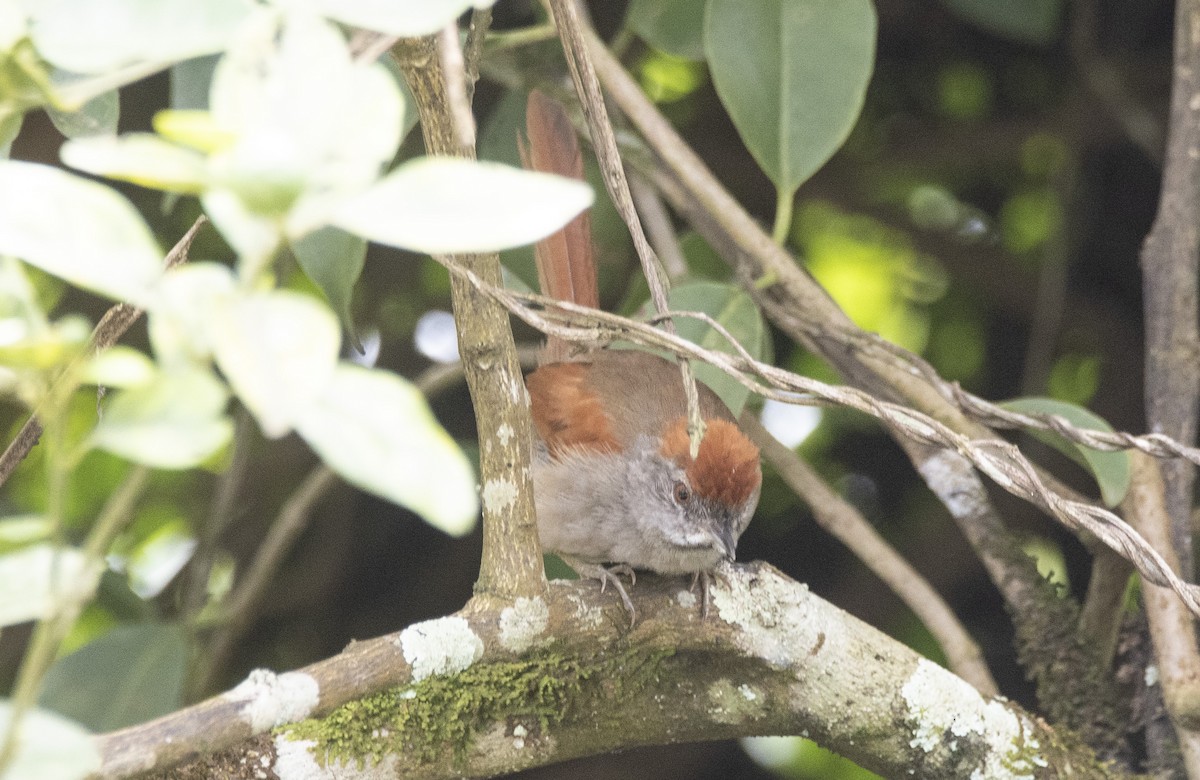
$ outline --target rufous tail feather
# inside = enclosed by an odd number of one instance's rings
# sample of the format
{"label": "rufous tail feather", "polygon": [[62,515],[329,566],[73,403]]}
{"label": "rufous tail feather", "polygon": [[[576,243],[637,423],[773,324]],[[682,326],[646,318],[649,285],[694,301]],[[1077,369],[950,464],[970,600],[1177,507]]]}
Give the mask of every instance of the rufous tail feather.
{"label": "rufous tail feather", "polygon": [[[540,288],[543,294],[557,299],[595,308],[599,306],[596,270],[592,247],[588,212],[584,211],[559,231],[537,243],[535,253]],[[559,102],[534,89],[528,96],[526,116],[527,144],[518,139],[523,165],[529,169],[583,180],[583,164],[579,142],[565,110]]]}

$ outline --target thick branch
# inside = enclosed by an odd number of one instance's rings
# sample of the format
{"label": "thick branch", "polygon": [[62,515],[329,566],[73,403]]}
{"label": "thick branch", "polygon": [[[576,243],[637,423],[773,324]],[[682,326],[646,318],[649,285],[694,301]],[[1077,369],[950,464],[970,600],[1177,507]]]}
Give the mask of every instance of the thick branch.
{"label": "thick branch", "polygon": [[[1200,0],[1179,0],[1176,4],[1174,70],[1166,154],[1159,211],[1142,249],[1146,327],[1146,385],[1147,423],[1151,431],[1164,433],[1187,445],[1194,443],[1197,431],[1196,406],[1200,391],[1200,323],[1198,319],[1197,271],[1200,264],[1200,229],[1196,226],[1200,209],[1200,57]],[[1167,503],[1172,522],[1171,537],[1181,564],[1180,574],[1189,581],[1193,578],[1191,505],[1194,470],[1192,464],[1176,461],[1163,465]]]}
{"label": "thick branch", "polygon": [[[459,278],[451,278],[451,292],[460,349],[474,406],[480,444],[484,545],[477,592],[506,598],[541,594],[546,587],[535,523],[529,462],[532,451],[532,430],[524,387],[507,312]],[[401,40],[393,49],[418,106],[427,150],[430,154],[474,155],[474,150],[460,146],[447,94],[447,85],[436,37]],[[459,255],[448,259],[496,285],[502,281],[498,255]]]}
{"label": "thick branch", "polygon": [[[630,746],[806,731],[821,743],[886,776],[935,778],[998,777],[1005,771],[1039,777],[1111,777],[1086,749],[1067,745],[1055,731],[1009,702],[984,698],[968,684],[867,625],[843,613],[763,563],[724,569],[725,582],[714,589],[715,616],[699,621],[693,598],[679,578],[648,577],[638,583],[640,623],[628,633],[618,602],[592,583],[556,582],[544,598],[520,599],[504,610],[470,605],[461,614],[413,626],[398,634],[352,645],[340,656],[286,676],[255,675],[254,682],[167,719],[99,738],[107,772],[120,777],[132,768],[126,757],[153,754],[159,773],[166,773],[165,753],[213,746],[216,732],[231,751],[169,771],[172,778],[210,776],[247,777],[271,769],[281,778],[446,777],[493,775]],[[334,703],[362,699],[324,719],[251,740],[278,722],[329,713]],[[306,709],[290,693],[308,690]]]}

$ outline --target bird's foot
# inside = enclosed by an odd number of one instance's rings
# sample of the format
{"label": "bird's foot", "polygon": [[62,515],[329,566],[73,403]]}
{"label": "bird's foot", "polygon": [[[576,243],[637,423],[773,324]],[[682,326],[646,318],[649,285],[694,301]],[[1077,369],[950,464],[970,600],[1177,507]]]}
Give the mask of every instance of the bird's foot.
{"label": "bird's foot", "polygon": [[623,575],[629,577],[631,588],[636,582],[636,575],[634,570],[626,564],[618,564],[607,567],[599,564],[587,563],[573,559],[564,557],[564,561],[574,569],[582,578],[586,578],[599,580],[603,594],[610,583],[621,599],[622,603],[630,618],[630,629],[634,626],[636,619],[636,610],[625,587],[619,577]]}

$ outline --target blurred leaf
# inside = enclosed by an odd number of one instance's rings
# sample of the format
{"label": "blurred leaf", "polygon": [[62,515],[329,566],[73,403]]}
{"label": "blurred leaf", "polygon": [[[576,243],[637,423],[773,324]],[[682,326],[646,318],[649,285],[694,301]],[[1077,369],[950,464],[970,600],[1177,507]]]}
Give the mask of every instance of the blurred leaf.
{"label": "blurred leaf", "polygon": [[208,55],[185,60],[175,64],[169,69],[170,89],[170,108],[174,110],[207,110],[209,106],[209,93],[214,70],[219,59],[219,55]]}
{"label": "blurred leaf", "polygon": [[335,317],[326,306],[307,296],[285,291],[248,294],[233,300],[212,314],[208,326],[217,363],[240,399],[255,416],[266,436],[276,438],[288,433],[302,414],[306,416],[314,401],[325,393],[337,363],[341,334]]}
{"label": "blurred leaf", "polygon": [[1060,546],[1051,540],[1040,536],[1031,536],[1022,541],[1021,550],[1028,556],[1034,559],[1037,571],[1044,579],[1060,588],[1059,592],[1064,594],[1069,592],[1070,582],[1069,574],[1063,552]]}
{"label": "blurred leaf", "polygon": [[[150,290],[161,274],[161,252],[143,218],[123,196],[105,186],[48,166],[14,161],[0,161],[0,253],[16,256],[79,287],[111,297],[144,306],[150,302]],[[71,214],[70,229],[64,229],[64,214]]]}
{"label": "blurred leaf", "polygon": [[947,6],[959,16],[986,31],[1015,42],[1048,46],[1056,38],[1063,18],[1063,0],[943,0]]}
{"label": "blurred leaf", "polygon": [[0,517],[0,554],[7,553],[30,545],[35,543],[49,540],[53,533],[53,525],[49,519],[41,515],[34,514]]}
{"label": "blurred leaf", "polygon": [[63,162],[72,167],[96,175],[130,182],[145,187],[186,194],[201,192],[208,180],[206,161],[203,155],[148,133],[131,133],[120,136],[106,136],[68,141],[62,148],[60,154]]}
{"label": "blurred leaf", "polygon": [[229,396],[217,379],[203,370],[181,368],[159,374],[150,383],[120,391],[106,404],[91,439],[92,445],[139,463],[163,469],[186,469],[202,463],[230,441],[233,431],[232,421],[223,413]]}
{"label": "blurred leaf", "polygon": [[847,137],[860,112],[874,63],[876,16],[870,0],[759,0],[750,4],[739,0],[708,0],[704,44],[716,91],[750,152],[782,194],[788,196],[831,157]]}
{"label": "blurred leaf", "polygon": [[340,227],[380,243],[429,254],[464,252],[487,252],[535,242],[557,230],[592,203],[592,191],[587,185],[576,180],[517,169],[503,165],[450,158],[424,157],[401,166],[360,196],[345,203],[334,220]]}
{"label": "blurred leaf", "polygon": [[117,131],[120,110],[118,91],[113,89],[93,98],[74,111],[67,111],[48,104],[46,111],[55,127],[67,138],[76,138],[112,134]]}
{"label": "blurred leaf", "polygon": [[[749,295],[736,286],[710,282],[694,282],[677,286],[670,291],[669,302],[671,310],[704,312],[720,324],[755,358],[761,357],[763,347],[765,328],[761,314]],[[696,376],[717,393],[730,409],[735,417],[740,414],[749,396],[749,390],[719,369],[709,365],[693,361]],[[693,318],[675,317],[674,321],[680,336],[706,348],[730,354],[737,354],[726,338],[709,325]]]}
{"label": "blurred leaf", "polygon": [[145,385],[155,377],[157,370],[155,363],[143,353],[130,347],[118,344],[96,355],[89,360],[84,370],[82,381],[86,383],[118,388]]}
{"label": "blurred leaf", "polygon": [[292,243],[292,249],[299,264],[306,274],[321,290],[340,319],[355,348],[361,351],[361,346],[355,333],[350,309],[353,289],[362,271],[368,246],[364,239],[334,227],[326,227],[312,232]]}
{"label": "blurred leaf", "polygon": [[1094,354],[1073,352],[1063,355],[1055,360],[1047,380],[1048,394],[1054,398],[1081,406],[1086,406],[1095,395],[1099,386],[1100,374],[1100,358]]}
{"label": "blurred leaf", "polygon": [[656,103],[668,103],[680,100],[694,92],[707,82],[707,71],[703,63],[652,50],[638,64],[638,77],[644,92]]}
{"label": "blurred leaf", "polygon": [[228,42],[241,21],[249,15],[255,5],[249,0],[207,0],[199,4],[191,0],[90,0],[82,4],[74,0],[39,0],[27,5],[30,15],[30,34],[38,50],[47,61],[64,70],[82,74],[99,74],[139,62],[167,64],[176,61],[221,50]]}
{"label": "blurred leaf", "polygon": [[70,315],[52,324],[40,326],[17,318],[4,319],[4,332],[0,334],[0,363],[11,369],[25,368],[39,371],[65,365],[76,357],[85,349],[91,330],[87,321],[76,315]]}
{"label": "blurred leaf", "polygon": [[[16,751],[2,776],[5,780],[19,780],[35,778],[39,780],[78,780],[100,770],[101,760],[93,737],[79,725],[56,714],[42,709],[34,709],[25,713],[20,724]],[[12,707],[9,700],[0,698],[0,734],[8,734],[12,719]]]}
{"label": "blurred leaf", "polygon": [[395,2],[391,0],[318,0],[316,6],[321,13],[346,24],[401,37],[417,37],[437,32],[453,22],[469,8],[490,8],[496,0],[421,0],[417,2]]}
{"label": "blurred leaf", "polygon": [[[1075,444],[1053,433],[1039,430],[1028,430],[1029,434],[1068,456],[1092,473],[1100,488],[1105,503],[1111,507],[1120,504],[1128,490],[1130,482],[1130,456],[1128,452],[1105,452]],[[1009,400],[998,405],[1004,408],[1026,414],[1044,414],[1061,416],[1077,428],[1112,432],[1113,428],[1102,418],[1080,406],[1050,398],[1031,397]]]}
{"label": "blurred leaf", "polygon": [[389,372],[340,363],[321,396],[302,413],[297,423],[297,431],[328,465],[348,481],[369,492],[413,510],[432,525],[452,535],[461,536],[473,529],[479,508],[473,472],[464,454],[433,416],[422,394],[411,383]]}
{"label": "blurred leaf", "polygon": [[703,30],[705,11],[705,0],[632,0],[627,13],[626,22],[630,29],[656,49],[678,57],[693,60],[704,60]]}
{"label": "blurred leaf", "polygon": [[999,218],[1004,246],[1012,252],[1018,254],[1028,253],[1041,248],[1062,225],[1064,217],[1061,199],[1053,190],[1035,190],[1014,194],[1002,205]]}
{"label": "blurred leaf", "polygon": [[284,226],[288,236],[297,237],[324,225],[338,205],[376,180],[383,166],[392,160],[398,147],[406,106],[395,81],[380,64],[354,62],[340,29],[328,22],[299,12],[279,17],[263,16],[251,23],[215,68],[210,95],[212,116],[217,126],[233,135],[234,143],[211,156],[213,184],[234,193],[251,214],[273,217],[286,216]]}
{"label": "blurred leaf", "polygon": [[211,262],[193,262],[172,269],[165,273],[159,288],[158,303],[149,316],[148,330],[154,353],[161,364],[168,365],[203,363],[211,357],[212,343],[209,325],[211,318],[234,298],[236,284],[231,271],[227,267]]}
{"label": "blurred leaf", "polygon": [[82,552],[74,548],[56,547],[49,544],[37,544],[0,556],[0,627],[42,618],[51,614],[59,602],[65,597],[81,593],[91,594],[100,575],[100,567],[87,561]]}
{"label": "blurred leaf", "polygon": [[39,702],[41,706],[73,719],[96,732],[106,732],[144,722],[173,711],[182,704],[182,689],[188,652],[184,631],[177,625],[148,623],[120,626],[78,650],[58,660],[47,672]]}

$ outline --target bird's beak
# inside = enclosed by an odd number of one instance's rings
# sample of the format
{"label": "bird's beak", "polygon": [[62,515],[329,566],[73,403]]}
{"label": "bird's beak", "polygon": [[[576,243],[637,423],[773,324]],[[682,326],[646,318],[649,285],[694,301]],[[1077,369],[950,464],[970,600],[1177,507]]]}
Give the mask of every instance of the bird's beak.
{"label": "bird's beak", "polygon": [[723,549],[725,559],[732,562],[736,557],[737,538],[734,533],[733,525],[729,524],[724,526],[718,530],[717,535]]}

